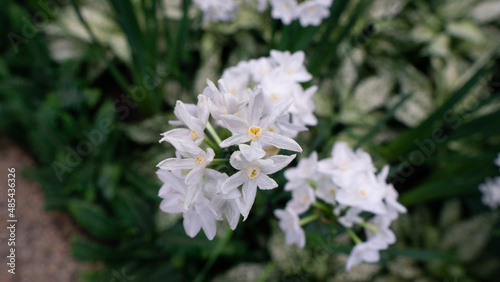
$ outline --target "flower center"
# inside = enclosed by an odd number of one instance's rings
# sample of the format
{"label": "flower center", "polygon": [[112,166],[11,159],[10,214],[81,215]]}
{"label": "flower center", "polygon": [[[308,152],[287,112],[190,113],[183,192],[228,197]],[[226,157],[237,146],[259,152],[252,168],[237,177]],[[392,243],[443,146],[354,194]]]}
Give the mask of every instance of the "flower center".
{"label": "flower center", "polygon": [[190,137],[194,140],[196,140],[200,138],[196,133],[194,130],[192,132],[191,130]]}
{"label": "flower center", "polygon": [[253,126],[249,128],[248,133],[248,137],[253,141],[257,141],[262,135],[262,131],[260,127],[256,126]]}
{"label": "flower center", "polygon": [[270,95],[270,98],[271,102],[274,102],[279,100],[279,96],[277,94],[273,93]]}
{"label": "flower center", "polygon": [[329,191],[330,194],[333,195],[335,194],[336,190],[334,188],[330,188]]}
{"label": "flower center", "polygon": [[197,167],[206,163],[205,158],[203,155],[198,156],[194,161],[195,161],[195,166]]}
{"label": "flower center", "polygon": [[368,195],[367,194],[366,190],[363,188],[360,190],[360,193],[364,196]]}
{"label": "flower center", "polygon": [[338,163],[338,167],[342,170],[345,171],[349,169],[349,162],[347,161],[342,161]]}
{"label": "flower center", "polygon": [[302,198],[302,202],[306,203],[308,201],[309,197],[306,195],[305,194]]}
{"label": "flower center", "polygon": [[249,166],[247,169],[247,174],[250,179],[253,179],[259,176],[260,172],[260,167],[256,166]]}

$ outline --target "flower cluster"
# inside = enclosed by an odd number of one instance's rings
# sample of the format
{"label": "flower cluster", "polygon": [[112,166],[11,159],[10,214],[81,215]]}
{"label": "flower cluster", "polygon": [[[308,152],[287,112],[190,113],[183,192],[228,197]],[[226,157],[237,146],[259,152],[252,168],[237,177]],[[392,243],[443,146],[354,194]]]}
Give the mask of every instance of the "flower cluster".
{"label": "flower cluster", "polygon": [[279,19],[286,25],[290,24],[294,20],[298,19],[302,27],[311,26],[309,25],[316,26],[320,25],[323,19],[328,18],[330,14],[329,9],[333,1],[334,0],[316,0],[304,1],[298,4],[297,0],[270,0],[271,8],[272,6],[271,14],[274,19]]}
{"label": "flower cluster", "polygon": [[238,4],[236,0],[194,0],[194,3],[197,4],[203,13],[203,17],[204,21],[215,22],[228,22],[234,20],[237,14],[238,10]]}
{"label": "flower cluster", "polygon": [[[487,178],[485,183],[479,184],[479,190],[483,193],[482,200],[483,204],[493,209],[497,209],[500,204],[500,177],[496,177],[494,178]],[[500,152],[496,160],[494,161],[496,165],[500,167]]]}
{"label": "flower cluster", "polygon": [[[330,13],[329,9],[333,1],[334,0],[311,0],[307,1],[287,0],[257,0],[258,10],[261,12],[265,10],[269,1],[271,8],[271,14],[272,18],[281,20],[283,24],[288,25],[294,20],[298,19],[300,23],[303,27],[310,26],[316,26],[320,25],[323,19],[329,17]],[[194,0],[201,10],[205,21],[214,22],[226,22],[234,20],[238,12],[239,6],[242,4],[237,0]]]}
{"label": "flower cluster", "polygon": [[[285,210],[276,210],[275,215],[280,219],[280,227],[285,233],[287,244],[296,244],[302,248],[305,244],[305,237],[302,225],[321,216],[317,213],[300,221],[299,215],[308,211],[312,204],[323,212],[325,216],[336,219],[346,230],[356,243],[350,255],[346,266],[348,270],[363,261],[368,262],[375,262],[379,260],[379,251],[385,249],[396,241],[395,235],[389,228],[392,221],[396,219],[400,213],[406,213],[406,208],[397,202],[398,194],[392,184],[386,184],[389,167],[385,166],[377,175],[370,156],[360,148],[354,152],[346,142],[337,142],[333,147],[331,157],[318,161],[317,153],[313,152],[308,158],[301,159],[296,168],[290,168],[285,171],[285,176],[288,181],[284,189],[292,192],[292,199],[287,204]],[[367,240],[363,243],[352,229],[354,225],[364,228]]]}
{"label": "flower cluster", "polygon": [[[303,65],[303,53],[295,53],[272,51],[271,57],[242,63],[225,71],[217,86],[207,79],[208,87],[199,95],[197,104],[186,104],[178,100],[174,112],[178,120],[170,121],[170,124],[180,126],[162,134],[161,142],[166,141],[176,149],[176,157],[161,161],[158,165],[158,176],[164,183],[159,192],[159,196],[163,199],[159,208],[168,213],[183,213],[185,232],[193,238],[202,228],[209,239],[213,239],[216,233],[216,221],[226,219],[232,229],[236,228],[241,214],[246,219],[255,200],[257,189],[268,190],[279,186],[269,175],[281,170],[293,160],[296,155],[279,155],[279,149],[302,152],[300,145],[291,138],[299,132],[306,129],[305,125],[315,123],[316,119],[311,119],[310,98],[315,91],[316,87],[304,91],[299,83],[312,78]],[[211,116],[217,128],[229,130],[231,136],[222,141],[210,120]],[[269,77],[275,81],[263,83]],[[282,89],[287,89],[291,93],[286,93]],[[249,88],[253,84],[253,90]]]}

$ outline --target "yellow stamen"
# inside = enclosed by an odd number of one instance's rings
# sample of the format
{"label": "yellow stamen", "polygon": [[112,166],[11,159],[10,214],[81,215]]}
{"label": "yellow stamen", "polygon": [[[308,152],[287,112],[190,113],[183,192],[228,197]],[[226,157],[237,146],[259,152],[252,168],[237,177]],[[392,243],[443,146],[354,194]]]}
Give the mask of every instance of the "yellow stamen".
{"label": "yellow stamen", "polygon": [[196,133],[194,130],[192,131],[191,131],[190,135],[193,140],[196,140],[200,138]]}
{"label": "yellow stamen", "polygon": [[253,126],[249,128],[248,132],[248,136],[252,141],[256,141],[257,140],[261,137],[262,133],[261,128],[257,126]]}
{"label": "yellow stamen", "polygon": [[204,156],[200,156],[202,155],[198,156],[195,160],[195,166],[197,167],[201,165],[206,163]]}

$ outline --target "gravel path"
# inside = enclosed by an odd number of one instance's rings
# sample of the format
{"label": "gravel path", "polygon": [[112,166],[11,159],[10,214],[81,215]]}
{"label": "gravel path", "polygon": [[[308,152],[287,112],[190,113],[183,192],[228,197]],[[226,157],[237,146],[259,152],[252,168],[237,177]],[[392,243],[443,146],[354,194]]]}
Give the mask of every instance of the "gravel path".
{"label": "gravel path", "polygon": [[[17,146],[4,139],[0,139],[0,217],[1,221],[0,242],[0,254],[1,260],[0,281],[4,282],[13,281],[76,281],[76,271],[81,270],[85,267],[71,257],[69,240],[72,235],[78,232],[74,224],[67,215],[57,212],[45,212],[44,207],[44,198],[41,188],[38,184],[26,180],[21,177],[22,168],[34,164],[33,160]],[[8,243],[9,233],[7,220],[8,213],[7,200],[8,168],[15,167],[16,192],[15,197],[16,208],[15,213],[17,220],[15,234],[15,275],[8,273],[7,257],[10,253]]]}

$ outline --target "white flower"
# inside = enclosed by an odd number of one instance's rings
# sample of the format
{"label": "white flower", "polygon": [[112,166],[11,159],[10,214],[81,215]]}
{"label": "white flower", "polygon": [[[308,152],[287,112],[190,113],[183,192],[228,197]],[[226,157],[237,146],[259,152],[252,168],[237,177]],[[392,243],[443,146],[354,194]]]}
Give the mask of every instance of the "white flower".
{"label": "white flower", "polygon": [[292,99],[293,98],[292,94],[296,84],[286,80],[281,76],[276,75],[276,73],[274,73],[264,77],[260,85],[261,85],[263,93],[268,103],[265,103],[271,108],[279,104]]}
{"label": "white flower", "polygon": [[299,189],[296,189],[292,191],[292,200],[288,202],[286,208],[289,209],[297,214],[301,214],[309,210],[311,204],[315,202],[316,201],[314,193],[314,191],[311,187],[307,186]]}
{"label": "white flower", "polygon": [[386,207],[382,201],[385,196],[386,187],[379,184],[374,174],[365,172],[358,174],[352,182],[338,190],[336,194],[336,201],[340,204],[353,207],[356,207],[362,210],[378,214],[385,214],[387,211]]}
{"label": "white flower", "polygon": [[221,116],[222,124],[231,131],[233,135],[220,143],[220,146],[224,148],[233,145],[241,144],[250,141],[253,146],[262,147],[262,142],[279,148],[298,152],[302,152],[300,145],[292,139],[270,131],[268,130],[275,122],[278,118],[285,114],[290,106],[292,101],[285,102],[277,106],[269,115],[262,119],[260,119],[263,111],[264,103],[262,96],[262,92],[258,89],[256,93],[251,98],[248,106],[247,115],[245,119],[230,115]]}
{"label": "white flower", "polygon": [[[203,142],[204,138],[204,132],[209,116],[209,105],[206,97],[202,95],[198,95],[198,103],[196,109],[196,117],[187,109],[185,104],[180,101],[177,101],[174,111],[175,115],[179,118],[179,121],[186,125],[189,129],[181,128],[173,129],[162,134],[163,136],[160,141],[169,141],[178,151],[182,151],[182,148],[190,147],[186,143],[191,143],[198,147]],[[181,145],[185,143],[185,146]]]}
{"label": "white flower", "polygon": [[207,198],[198,192],[195,197],[191,199],[192,203],[186,206],[188,188],[183,177],[168,171],[159,169],[157,173],[158,176],[164,183],[159,192],[159,197],[163,199],[160,205],[161,210],[168,213],[183,213],[184,218],[183,223],[184,228],[189,237],[194,237],[202,228],[209,241],[213,239],[216,233],[216,220],[220,220],[215,209]]}
{"label": "white flower", "polygon": [[234,66],[226,69],[223,73],[221,78],[225,83],[228,91],[232,94],[239,100],[247,100],[247,88],[249,87],[250,77],[249,63],[244,61],[243,61]]}
{"label": "white flower", "polygon": [[229,224],[231,229],[234,230],[239,222],[240,212],[239,208],[240,204],[241,196],[241,192],[237,189],[233,189],[227,194],[222,194],[222,188],[223,184],[228,178],[227,174],[218,172],[210,169],[206,171],[207,183],[206,181],[204,185],[204,191],[208,198],[211,199],[211,202],[215,209],[220,213],[224,213]]}
{"label": "white flower", "polygon": [[[344,216],[338,218],[339,223],[340,223],[345,227],[351,228],[352,227],[354,223],[358,223],[363,221],[363,220],[359,215],[362,211],[361,209],[357,208],[350,208],[345,214]],[[345,205],[341,207],[345,208]]]}
{"label": "white flower", "polygon": [[296,17],[297,1],[295,0],[271,0],[270,3],[272,7],[272,11],[271,14],[272,18],[277,19],[281,19],[283,23],[287,25],[291,23]]}
{"label": "white flower", "polygon": [[316,188],[315,192],[317,197],[321,199],[327,203],[334,204],[336,204],[335,198],[337,190],[340,189],[332,180],[330,176],[323,174],[318,172],[317,176],[315,179]]}
{"label": "white flower", "polygon": [[494,162],[496,165],[500,167],[500,152]]}
{"label": "white flower", "polygon": [[371,241],[378,241],[381,247],[386,246],[382,248],[385,249],[389,246],[388,245],[396,243],[396,238],[394,234],[390,229],[390,225],[392,220],[389,217],[385,216],[378,215],[368,221],[374,229],[369,228],[365,228],[365,232],[368,240]]}
{"label": "white flower", "polygon": [[237,10],[238,6],[235,0],[195,0],[194,1],[200,8],[203,11],[204,21],[215,22],[220,21],[227,22],[233,20],[237,14]]}
{"label": "white flower", "polygon": [[308,158],[303,158],[298,162],[297,166],[287,169],[284,173],[285,178],[289,181],[287,183],[285,186],[285,190],[289,191],[304,187],[305,186],[309,186],[309,180],[313,179],[317,173],[316,171],[317,165],[318,156],[316,151],[313,151]]}
{"label": "white flower", "polygon": [[307,1],[309,2],[304,2],[299,5],[297,10],[297,14],[299,18],[300,25],[304,27],[311,25],[316,26],[320,25],[323,19],[329,17],[330,13],[327,7],[315,1]]}
{"label": "white flower", "polygon": [[479,190],[483,193],[482,200],[483,204],[490,207],[492,209],[496,209],[500,204],[500,177],[495,177],[494,179],[488,178],[487,177],[486,182],[479,185]]}
{"label": "white flower", "polygon": [[312,86],[305,90],[299,85],[299,87],[295,87],[293,92],[293,96],[294,102],[290,109],[290,113],[292,114],[293,123],[297,125],[304,125],[315,126],[317,123],[317,119],[314,113],[315,106],[312,97],[317,91],[317,86]]}
{"label": "white flower", "polygon": [[398,216],[399,213],[406,213],[407,209],[397,201],[398,197],[398,193],[392,184],[386,184],[386,179],[388,175],[389,171],[389,166],[385,165],[377,176],[377,179],[380,184],[386,186],[386,192],[384,200],[386,204],[387,210],[387,215],[391,220],[395,220]]}
{"label": "white flower", "polygon": [[201,183],[204,171],[206,167],[213,159],[215,155],[214,151],[210,148],[205,152],[201,149],[195,146],[191,152],[186,152],[188,158],[181,159],[177,158],[170,158],[162,161],[156,166],[162,169],[171,170],[188,169],[192,170],[186,175],[186,184],[190,185],[198,183]]}
{"label": "white flower", "polygon": [[[222,192],[227,193],[243,184],[242,191],[244,205],[242,208],[241,212],[245,220],[255,200],[257,188],[258,187],[263,190],[275,189],[279,185],[267,174],[272,174],[282,169],[292,161],[296,155],[287,156],[281,155],[277,155],[264,159],[257,158],[265,153],[262,149],[258,156],[252,156],[247,154],[251,152],[256,148],[249,150],[237,151],[232,154],[230,160],[230,165],[239,171],[228,178],[224,183],[222,188]],[[240,148],[247,146],[247,150],[251,146],[243,145]],[[248,155],[244,156],[243,152],[244,152]]]}
{"label": "white flower", "polygon": [[295,244],[302,248],[305,246],[305,235],[304,231],[301,227],[299,217],[294,212],[289,209],[281,210],[279,209],[274,211],[275,216],[279,219],[279,225],[281,229],[285,232],[285,240],[288,245]]}
{"label": "white flower", "polygon": [[384,248],[376,241],[367,241],[358,244],[353,248],[350,254],[346,264],[346,268],[348,271],[354,266],[362,262],[369,262],[371,263],[378,262],[380,258],[379,250]]}
{"label": "white flower", "polygon": [[213,82],[207,79],[208,87],[204,90],[203,94],[211,99],[209,104],[210,106],[210,111],[213,117],[217,120],[219,120],[221,115],[230,114],[232,115],[235,114],[243,108],[245,104],[245,101],[239,101],[233,94],[229,93],[224,81],[221,79],[218,81],[219,89],[215,86]]}
{"label": "white flower", "polygon": [[283,51],[271,50],[270,53],[272,59],[277,65],[273,72],[278,72],[278,75],[295,82],[306,82],[312,79],[312,75],[308,72],[304,65],[305,53],[302,51],[298,51],[292,54],[288,51]]}
{"label": "white flower", "polygon": [[346,142],[336,142],[332,149],[332,158],[325,159],[319,162],[318,169],[321,172],[327,174],[332,175],[333,180],[338,186],[343,187],[348,185],[357,178],[356,176],[361,173],[367,171],[373,173],[374,169],[370,155],[365,152],[361,149],[359,149],[354,153]]}
{"label": "white flower", "polygon": [[270,73],[274,69],[273,65],[271,61],[268,57],[262,57],[258,59],[249,60],[249,70],[251,74],[253,81],[257,83],[260,83],[264,77]]}

